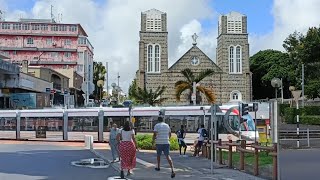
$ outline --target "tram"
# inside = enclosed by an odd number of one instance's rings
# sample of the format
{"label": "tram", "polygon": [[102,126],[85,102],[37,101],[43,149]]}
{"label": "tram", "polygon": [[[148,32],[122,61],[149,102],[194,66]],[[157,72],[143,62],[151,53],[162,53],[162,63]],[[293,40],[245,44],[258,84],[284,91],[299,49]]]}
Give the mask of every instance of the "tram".
{"label": "tram", "polygon": [[[134,107],[131,111],[131,115],[135,120],[136,126],[140,132],[148,132],[152,131],[154,126],[157,122],[160,110],[165,110],[165,121],[171,128],[173,132],[176,132],[183,124],[186,128],[187,132],[197,132],[197,129],[203,124],[207,130],[211,129],[211,113],[210,106],[175,106],[173,107]],[[246,121],[241,122],[239,128],[239,111],[237,105],[222,105],[217,108],[216,117],[218,121],[218,133],[223,134],[232,134],[237,137],[241,136],[242,139],[251,140],[259,140],[259,134],[256,130],[255,122],[250,114],[243,116]],[[129,117],[129,108],[117,108],[103,107],[104,114],[108,117],[108,122],[110,126],[112,122],[121,126]]]}

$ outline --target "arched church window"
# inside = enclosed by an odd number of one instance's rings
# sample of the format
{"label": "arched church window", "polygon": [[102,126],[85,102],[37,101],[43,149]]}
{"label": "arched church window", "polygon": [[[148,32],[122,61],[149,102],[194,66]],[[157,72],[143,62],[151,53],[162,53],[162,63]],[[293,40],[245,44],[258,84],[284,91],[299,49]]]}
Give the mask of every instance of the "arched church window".
{"label": "arched church window", "polygon": [[153,72],[153,49],[152,45],[148,45],[148,58],[147,71],[149,72]]}
{"label": "arched church window", "polygon": [[238,100],[239,96],[238,98],[238,93],[233,93],[232,98],[233,96],[233,100]]}
{"label": "arched church window", "polygon": [[241,101],[242,100],[242,96],[240,92],[241,91],[235,90],[231,92],[230,95],[230,101]]}
{"label": "arched church window", "polygon": [[230,61],[229,66],[229,72],[232,73],[234,72],[234,48],[232,45],[229,50],[229,63]]}
{"label": "arched church window", "polygon": [[156,45],[155,48],[155,72],[160,72],[160,49],[159,45]]}
{"label": "arched church window", "polygon": [[241,48],[242,47],[238,46],[236,48],[236,71],[237,73],[241,73],[241,60],[242,62],[241,57]]}

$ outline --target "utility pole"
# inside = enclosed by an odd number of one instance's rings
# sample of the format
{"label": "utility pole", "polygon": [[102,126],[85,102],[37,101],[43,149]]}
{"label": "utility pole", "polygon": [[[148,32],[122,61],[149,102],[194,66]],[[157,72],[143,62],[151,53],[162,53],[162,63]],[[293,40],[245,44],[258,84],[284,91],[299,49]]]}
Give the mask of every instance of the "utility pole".
{"label": "utility pole", "polygon": [[119,84],[119,78],[120,80],[119,71],[118,73],[118,78],[117,76],[118,80],[118,87],[120,87]]}
{"label": "utility pole", "polygon": [[108,91],[109,93],[108,79],[109,78],[108,73],[108,62],[106,62],[106,78],[107,84],[106,82],[107,86],[106,84],[107,88],[106,86],[107,92],[107,98],[109,94]]}
{"label": "utility pole", "polygon": [[302,64],[302,84],[301,82],[302,88],[302,107],[304,107],[304,64]]}

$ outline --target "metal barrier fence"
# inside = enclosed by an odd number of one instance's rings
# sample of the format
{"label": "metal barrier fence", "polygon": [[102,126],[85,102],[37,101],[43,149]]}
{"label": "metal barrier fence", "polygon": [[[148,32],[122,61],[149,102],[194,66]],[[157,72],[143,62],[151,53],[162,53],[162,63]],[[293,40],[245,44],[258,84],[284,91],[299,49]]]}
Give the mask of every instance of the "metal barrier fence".
{"label": "metal barrier fence", "polygon": [[[303,148],[320,147],[320,130],[309,130],[308,128],[304,130],[299,130],[299,138],[298,138],[296,130],[283,130],[279,132],[280,139],[280,143],[282,148]],[[299,147],[298,145],[299,143]]]}

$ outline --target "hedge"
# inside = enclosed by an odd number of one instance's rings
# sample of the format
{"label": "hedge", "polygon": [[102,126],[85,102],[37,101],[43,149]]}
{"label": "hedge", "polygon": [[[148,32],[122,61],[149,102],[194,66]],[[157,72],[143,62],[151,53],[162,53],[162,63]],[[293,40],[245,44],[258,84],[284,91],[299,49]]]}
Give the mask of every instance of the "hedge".
{"label": "hedge", "polygon": [[[137,142],[138,146],[138,148],[146,150],[155,150],[155,146],[152,146],[152,135],[148,134],[139,135],[139,133],[136,137]],[[178,142],[176,137],[171,137],[170,140],[170,150],[178,150],[179,148]]]}
{"label": "hedge", "polygon": [[284,114],[285,122],[289,124],[296,124],[296,117],[299,113],[300,119],[300,123],[303,124],[316,125],[320,125],[320,107],[318,106],[305,106],[305,107],[297,109],[294,107],[291,108],[289,107],[284,108]]}
{"label": "hedge", "polygon": [[301,116],[301,118],[299,119],[301,123],[301,124],[316,125],[320,125],[320,116]]}

